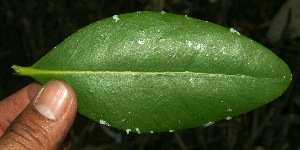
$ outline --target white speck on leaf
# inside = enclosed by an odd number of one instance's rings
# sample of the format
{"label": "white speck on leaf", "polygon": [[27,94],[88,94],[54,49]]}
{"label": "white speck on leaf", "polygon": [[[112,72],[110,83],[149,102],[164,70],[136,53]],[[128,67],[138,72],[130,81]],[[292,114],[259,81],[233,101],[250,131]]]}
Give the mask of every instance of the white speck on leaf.
{"label": "white speck on leaf", "polygon": [[161,11],[162,16],[164,14],[166,13],[163,11]]}
{"label": "white speck on leaf", "polygon": [[169,130],[169,132],[174,132],[176,130]]}
{"label": "white speck on leaf", "polygon": [[239,32],[232,28],[230,28],[230,32],[235,33],[238,35],[241,35]]}
{"label": "white speck on leaf", "polygon": [[145,41],[143,40],[138,40],[138,44],[142,44],[141,45],[145,44]]}
{"label": "white speck on leaf", "polygon": [[114,15],[113,18],[115,21],[116,22],[120,20],[118,16],[119,15]]}
{"label": "white speck on leaf", "polygon": [[187,43],[188,47],[192,47],[192,42],[191,41],[187,41]]}
{"label": "white speck on leaf", "polygon": [[103,125],[111,126],[110,125],[110,124],[105,121],[101,119],[100,119],[99,123]]}
{"label": "white speck on leaf", "polygon": [[203,125],[206,127],[209,126],[215,123],[213,122],[209,122]]}
{"label": "white speck on leaf", "polygon": [[205,45],[203,44],[197,44],[195,48],[197,49],[195,50],[202,51],[205,49]]}
{"label": "white speck on leaf", "polygon": [[154,131],[150,131],[151,135],[153,132]]}
{"label": "white speck on leaf", "polygon": [[139,134],[142,132],[138,129],[140,128],[136,128],[136,132]]}
{"label": "white speck on leaf", "polygon": [[196,49],[196,50],[201,52],[201,51],[205,50],[206,45],[205,45],[201,43],[194,43],[190,41],[186,41],[186,43],[188,47],[192,47]]}
{"label": "white speck on leaf", "polygon": [[222,48],[222,52],[225,56],[227,53],[224,48]]}
{"label": "white speck on leaf", "polygon": [[232,112],[232,110],[233,109],[229,108],[228,107],[227,112]]}
{"label": "white speck on leaf", "polygon": [[132,130],[130,129],[126,129],[126,133],[129,134],[129,132]]}
{"label": "white speck on leaf", "polygon": [[231,120],[233,118],[229,116],[224,119],[228,120]]}

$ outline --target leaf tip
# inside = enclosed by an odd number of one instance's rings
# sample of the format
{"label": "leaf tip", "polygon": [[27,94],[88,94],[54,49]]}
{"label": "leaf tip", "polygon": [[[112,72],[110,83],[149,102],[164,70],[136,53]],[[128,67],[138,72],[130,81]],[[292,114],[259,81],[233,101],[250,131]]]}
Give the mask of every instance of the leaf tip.
{"label": "leaf tip", "polygon": [[31,71],[29,67],[25,67],[14,65],[10,68],[14,69],[14,73],[12,74],[16,75],[25,76],[30,76],[30,71]]}
{"label": "leaf tip", "polygon": [[12,74],[16,75],[20,75],[20,72],[18,68],[20,67],[16,65],[14,65],[10,68],[14,69],[14,73]]}

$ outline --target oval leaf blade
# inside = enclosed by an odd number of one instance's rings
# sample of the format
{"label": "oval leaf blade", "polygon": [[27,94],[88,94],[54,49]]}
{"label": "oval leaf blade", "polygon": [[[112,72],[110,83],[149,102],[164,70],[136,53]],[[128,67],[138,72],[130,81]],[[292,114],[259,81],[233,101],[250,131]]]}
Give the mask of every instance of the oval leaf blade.
{"label": "oval leaf blade", "polygon": [[44,85],[51,79],[63,80],[72,86],[78,96],[78,112],[96,121],[119,129],[138,133],[167,131],[209,125],[219,120],[232,117],[250,111],[275,99],[283,93],[291,82],[291,74],[287,65],[279,58],[269,50],[232,29],[228,29],[215,24],[192,18],[161,12],[138,12],[115,16],[94,23],[80,30],[61,43],[31,67],[23,67],[15,66],[11,67],[21,75],[31,76]]}

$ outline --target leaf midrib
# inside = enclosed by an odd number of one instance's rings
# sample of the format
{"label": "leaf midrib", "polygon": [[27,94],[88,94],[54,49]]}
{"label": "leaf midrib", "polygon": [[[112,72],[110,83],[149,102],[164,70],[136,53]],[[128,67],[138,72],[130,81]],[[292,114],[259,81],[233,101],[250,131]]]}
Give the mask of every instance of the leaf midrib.
{"label": "leaf midrib", "polygon": [[124,71],[79,71],[51,70],[47,70],[37,69],[29,67],[24,67],[13,65],[12,67],[16,72],[17,75],[29,76],[47,74],[57,74],[55,75],[61,74],[65,75],[66,74],[87,74],[94,75],[92,74],[107,75],[117,74],[120,75],[168,75],[183,74],[200,75],[219,76],[229,76],[233,77],[250,78],[272,79],[280,79],[284,78],[283,76],[282,78],[276,77],[260,77],[247,75],[241,74],[230,74],[212,73],[208,73],[192,72],[188,71],[178,72],[167,72],[169,71],[163,72],[144,72]]}

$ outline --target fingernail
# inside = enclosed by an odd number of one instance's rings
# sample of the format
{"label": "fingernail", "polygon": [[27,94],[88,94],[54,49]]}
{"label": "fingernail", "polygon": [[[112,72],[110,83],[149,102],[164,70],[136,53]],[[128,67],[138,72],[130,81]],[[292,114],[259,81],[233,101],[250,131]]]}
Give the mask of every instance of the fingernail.
{"label": "fingernail", "polygon": [[35,102],[35,106],[36,110],[49,119],[54,120],[58,119],[62,117],[68,105],[69,97],[69,93],[65,85],[62,83],[58,81],[49,81],[49,83],[42,88],[36,97]]}

